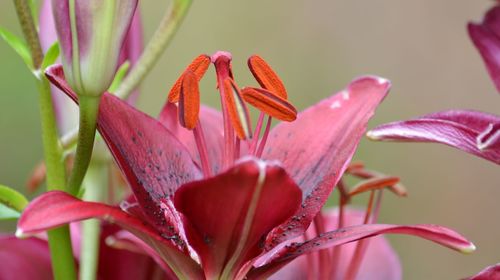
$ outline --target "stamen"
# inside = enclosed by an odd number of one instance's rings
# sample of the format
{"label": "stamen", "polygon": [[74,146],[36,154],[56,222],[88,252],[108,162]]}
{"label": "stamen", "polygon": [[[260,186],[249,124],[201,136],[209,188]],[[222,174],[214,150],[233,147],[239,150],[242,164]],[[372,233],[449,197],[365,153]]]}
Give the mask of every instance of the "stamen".
{"label": "stamen", "polygon": [[367,191],[372,191],[385,188],[398,183],[400,179],[397,177],[391,176],[388,176],[384,177],[377,177],[368,179],[361,182],[352,188],[350,192],[349,191],[349,196],[353,196]]}
{"label": "stamen", "polygon": [[200,102],[200,97],[198,81],[196,76],[193,71],[187,70],[183,77],[182,84],[180,89],[179,108],[178,112],[179,114],[179,121],[182,126],[190,130],[194,129],[199,120]]}
{"label": "stamen", "polygon": [[250,119],[247,107],[242,98],[240,91],[231,78],[228,78],[224,80],[225,97],[224,95],[223,97],[226,101],[229,117],[229,118],[238,137],[243,140],[247,139],[252,137],[252,133],[251,128]]}
{"label": "stamen", "polygon": [[[338,220],[337,230],[344,227],[344,206],[348,203],[350,199],[348,194],[347,187],[341,178],[337,184],[337,189],[339,192]],[[331,264],[330,264],[332,276],[331,279],[337,279],[338,273],[337,267],[341,256],[342,246],[336,246],[332,248],[331,260]]]}
{"label": "stamen", "polygon": [[201,124],[202,123],[198,121],[197,125],[195,126],[193,130],[195,141],[197,146],[198,152],[200,156],[200,160],[202,165],[202,170],[205,177],[211,177],[212,173],[208,158],[208,152],[203,130]]}
{"label": "stamen", "polygon": [[251,88],[247,87],[242,90],[242,95],[244,100],[253,106],[265,113],[273,117],[283,121],[294,121],[297,116],[297,111],[294,106],[287,101],[287,100],[280,97],[274,93],[264,89],[256,88]]}
{"label": "stamen", "polygon": [[254,155],[256,151],[263,123],[265,115],[265,114],[261,112],[259,115],[258,121],[253,134],[253,139],[251,145],[250,144],[249,154]]}
{"label": "stamen", "polygon": [[[367,169],[361,168],[348,168],[345,172],[356,177],[364,179],[369,179],[377,177],[386,177],[388,176],[384,174],[379,172]],[[407,196],[407,192],[406,187],[399,182],[398,183],[388,186],[388,189],[392,192],[401,197],[405,197]]]}
{"label": "stamen", "polygon": [[[320,279],[328,279],[331,272],[330,271],[330,267],[331,259],[330,250],[328,249],[323,249],[318,251],[319,257],[319,271],[318,271]],[[317,236],[321,235],[321,234],[326,232],[326,231],[323,214],[322,214],[320,210],[314,219],[314,224]]]}
{"label": "stamen", "polygon": [[172,87],[169,93],[168,97],[168,101],[172,103],[177,103],[179,100],[182,82],[186,73],[189,71],[195,74],[198,82],[199,82],[206,72],[209,66],[211,61],[209,55],[202,54],[193,60],[185,70],[182,75],[178,78]]}
{"label": "stamen", "polygon": [[[358,241],[349,266],[347,271],[345,279],[350,280],[354,280],[359,270],[359,268],[363,259],[363,254],[368,244],[369,239],[364,239],[359,241]],[[370,196],[363,224],[367,224],[370,220],[373,204],[375,194],[375,190],[370,191]]]}
{"label": "stamen", "polygon": [[261,157],[266,143],[267,141],[270,130],[272,119],[269,115],[268,119],[264,133],[259,145],[258,149],[255,155],[259,158]]}
{"label": "stamen", "polygon": [[258,82],[263,88],[275,93],[280,97],[285,100],[287,100],[287,93],[284,84],[278,76],[268,64],[261,57],[257,55],[252,55],[248,60],[248,66],[253,75]]}

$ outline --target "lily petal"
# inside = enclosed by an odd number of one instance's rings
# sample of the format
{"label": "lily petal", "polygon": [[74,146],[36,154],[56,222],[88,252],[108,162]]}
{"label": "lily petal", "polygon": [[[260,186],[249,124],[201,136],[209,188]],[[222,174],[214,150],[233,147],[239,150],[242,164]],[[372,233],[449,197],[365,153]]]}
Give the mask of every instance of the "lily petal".
{"label": "lily petal", "polygon": [[163,258],[176,273],[183,274],[198,279],[203,275],[198,264],[191,259],[180,247],[180,241],[174,237],[164,237],[153,227],[115,207],[93,202],[85,202],[75,198],[61,191],[54,191],[45,193],[34,200],[30,203],[20,217],[16,234],[18,236],[23,236],[40,232],[65,224],[91,218],[96,218],[117,224],[140,238],[146,243],[157,250]]}
{"label": "lily petal", "polygon": [[[363,257],[362,264],[357,274],[357,279],[369,279],[398,280],[402,279],[402,268],[398,256],[389,243],[383,236],[371,237]],[[317,252],[310,256],[302,256],[297,258],[276,273],[272,275],[271,280],[288,279],[293,280],[308,279],[314,269],[318,269],[321,264],[320,259]],[[334,274],[332,279],[342,279],[348,268],[358,242],[352,242],[347,244],[341,245],[341,248],[333,248],[329,250],[340,249],[340,257],[334,261],[338,262],[335,271],[330,272]],[[364,220],[365,211],[351,208],[345,208],[343,214],[343,221],[346,226],[352,226],[362,224]],[[325,224],[325,230],[330,231],[338,229],[338,209],[334,208],[321,213],[321,217]],[[311,225],[308,230],[308,236],[314,236],[316,232],[314,225]],[[315,257],[313,264],[308,261],[309,257]]]}
{"label": "lily petal", "polygon": [[469,280],[499,280],[500,278],[500,262],[499,264],[493,265],[488,267],[484,269],[476,275],[466,279]]}
{"label": "lily petal", "polygon": [[390,82],[382,78],[366,76],[352,81],[346,89],[308,109],[298,115],[297,120],[291,123],[281,123],[272,130],[269,139],[263,158],[280,160],[287,171],[298,184],[303,191],[303,204],[294,217],[276,229],[268,239],[266,246],[271,248],[286,240],[302,234],[308,227],[312,220],[320,210],[350,161],[362,136],[365,132],[367,123],[373,114],[376,108],[386,95],[390,87]]}
{"label": "lily petal", "polygon": [[[176,215],[170,211],[165,211],[161,205],[166,203],[181,184],[200,178],[201,174],[185,147],[163,126],[159,122],[134,108],[125,102],[110,94],[106,93],[102,96],[98,119],[98,129],[113,154],[116,161],[124,174],[149,222],[154,225],[161,231],[168,235],[179,235],[179,225],[173,222]],[[77,96],[66,83],[61,66],[52,66],[45,71],[49,79],[58,87],[75,100]]]}
{"label": "lily petal", "polygon": [[185,217],[186,233],[190,244],[199,255],[207,278],[220,277],[230,279],[234,278],[245,263],[259,255],[263,250],[259,243],[270,231],[290,217],[299,207],[301,199],[301,194],[300,190],[282,168],[256,159],[248,159],[238,164],[224,173],[208,179],[183,185],[176,194],[174,202],[176,207]]}
{"label": "lily petal", "polygon": [[373,224],[366,224],[364,225],[352,226],[325,233],[315,238],[302,243],[293,243],[287,246],[278,252],[269,263],[255,269],[250,272],[250,278],[266,277],[275,272],[299,256],[327,248],[341,245],[362,239],[383,234],[404,234],[417,236],[437,243],[444,246],[463,253],[469,253],[475,250],[475,246],[461,235],[450,229],[436,225],[422,224],[424,225],[411,225],[407,226],[401,225]]}
{"label": "lily petal", "polygon": [[471,39],[482,57],[490,76],[499,92],[500,92],[500,18],[500,6],[497,5],[487,12],[482,22],[478,24],[472,23],[468,23],[468,31]]}
{"label": "lily petal", "polygon": [[500,165],[500,133],[498,129],[500,124],[500,117],[495,115],[477,111],[455,110],[451,110],[427,115],[412,120],[395,122],[379,126],[367,133],[368,137],[374,140],[410,142],[429,142],[440,143],[451,146],[466,152],[483,158]]}
{"label": "lily petal", "polygon": [[0,262],[4,269],[0,269],[0,279],[7,280],[29,280],[33,279],[48,280],[53,279],[51,265],[49,249],[46,241],[37,238],[19,239],[13,236],[0,236]]}

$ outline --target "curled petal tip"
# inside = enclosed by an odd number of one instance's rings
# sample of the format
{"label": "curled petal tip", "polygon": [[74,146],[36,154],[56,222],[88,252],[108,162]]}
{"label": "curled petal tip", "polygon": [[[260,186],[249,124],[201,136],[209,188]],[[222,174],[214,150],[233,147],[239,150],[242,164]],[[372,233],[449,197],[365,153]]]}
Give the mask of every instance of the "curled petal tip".
{"label": "curled petal tip", "polygon": [[458,251],[465,254],[470,254],[474,252],[476,250],[476,246],[471,242],[470,241],[470,245],[462,248]]}
{"label": "curled petal tip", "polygon": [[21,228],[18,228],[15,233],[15,236],[20,239],[23,239],[28,237],[29,236],[25,234]]}
{"label": "curled petal tip", "polygon": [[379,134],[375,131],[371,130],[367,132],[366,135],[367,138],[374,141],[378,141],[382,139]]}

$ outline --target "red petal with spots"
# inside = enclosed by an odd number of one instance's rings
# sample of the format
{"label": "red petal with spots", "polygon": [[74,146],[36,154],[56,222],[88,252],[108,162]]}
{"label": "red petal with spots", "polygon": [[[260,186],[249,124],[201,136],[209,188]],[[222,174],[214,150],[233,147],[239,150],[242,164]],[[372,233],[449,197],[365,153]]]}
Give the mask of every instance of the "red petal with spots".
{"label": "red petal with spots", "polygon": [[5,280],[30,280],[34,279],[45,280],[49,280],[53,279],[48,245],[46,241],[35,238],[23,239],[19,239],[13,236],[0,236],[0,261],[2,268],[0,271],[0,279]]}
{"label": "red petal with spots", "polygon": [[493,265],[486,268],[473,277],[467,278],[467,280],[500,280],[500,262],[499,264]]}
{"label": "red petal with spots", "polygon": [[456,110],[451,110],[427,115],[410,120],[390,123],[379,126],[367,133],[368,137],[375,140],[390,141],[413,142],[429,142],[440,143],[451,146],[466,152],[483,158],[500,165],[500,117],[495,115],[476,111]]}
{"label": "red petal with spots", "polygon": [[303,192],[303,205],[292,218],[275,230],[269,237],[267,243],[268,248],[272,248],[283,241],[302,234],[322,207],[350,161],[365,130],[368,121],[374,113],[376,108],[386,95],[390,86],[389,81],[376,77],[362,77],[350,83],[344,91],[324,100],[299,114],[296,121],[289,123],[280,123],[271,132],[263,158],[280,160],[287,171],[298,184]]}
{"label": "red petal with spots", "polygon": [[485,16],[482,23],[477,24],[473,23],[469,23],[468,28],[469,35],[471,39],[481,55],[489,73],[498,91],[500,92],[500,18],[500,6],[497,5],[488,11]]}
{"label": "red petal with spots", "polygon": [[[220,172],[222,163],[224,139],[223,130],[223,121],[221,113],[208,107],[202,105],[200,109],[200,119],[201,126],[204,132],[205,140],[208,148],[208,156],[212,171],[216,174]],[[192,131],[185,129],[179,124],[178,117],[178,109],[175,104],[168,102],[164,105],[159,116],[159,121],[171,132],[175,135],[180,142],[184,144],[197,164],[201,166],[197,145]]]}
{"label": "red petal with spots", "polygon": [[181,248],[185,247],[185,243],[177,238],[162,236],[159,231],[141,220],[126,213],[117,208],[99,203],[81,201],[61,191],[51,191],[40,196],[31,202],[24,211],[19,219],[17,235],[23,235],[34,234],[43,231],[65,224],[91,218],[96,218],[117,224],[140,238],[151,247],[155,248],[172,269],[178,273],[182,273],[194,279],[199,279],[203,276],[200,267]]}
{"label": "red petal with spots", "polygon": [[[353,242],[329,249],[330,255],[328,266],[330,269],[333,261],[337,263],[334,271],[330,270],[331,275],[319,274],[322,263],[318,252],[312,253],[306,256],[302,256],[297,258],[273,275],[269,280],[292,279],[314,279],[319,277],[323,277],[327,279],[343,279],[350,264],[358,242]],[[384,236],[371,237],[365,251],[356,279],[373,279],[396,280],[402,279],[402,268],[398,256]],[[344,225],[349,226],[363,224],[365,215],[365,211],[349,208],[344,208],[343,217]],[[326,232],[338,229],[338,209],[329,209],[321,214],[320,218],[323,220]],[[316,236],[315,226],[311,225],[307,232],[308,236]],[[334,260],[333,251],[340,249],[338,259]],[[299,241],[304,241],[302,237]]]}
{"label": "red petal with spots", "polygon": [[300,190],[282,168],[254,159],[250,159],[236,165],[223,174],[201,181],[189,183],[182,186],[176,194],[174,200],[176,208],[185,216],[186,233],[190,244],[200,256],[206,276],[210,279],[219,277],[233,279],[239,273],[246,273],[238,270],[247,262],[259,255],[263,250],[261,242],[270,231],[290,217],[299,207],[301,199],[301,194]]}
{"label": "red petal with spots", "polygon": [[[161,205],[168,201],[177,188],[184,183],[202,177],[186,148],[177,140],[175,136],[156,120],[137,110],[125,102],[106,92],[101,99],[98,121],[98,128],[100,132],[125,176],[149,222],[153,224],[161,231],[168,235],[175,235],[179,234],[178,223],[169,221],[176,221],[175,214],[162,208]],[[64,74],[61,66],[53,66],[48,69],[46,73],[49,79],[57,86],[75,100],[76,96],[64,79]]]}
{"label": "red petal with spots", "polygon": [[404,234],[417,236],[435,242],[439,244],[464,253],[469,253],[475,250],[475,246],[461,235],[450,229],[435,225],[413,225],[407,226],[376,224],[361,225],[348,227],[325,233],[311,240],[301,243],[294,243],[282,249],[266,264],[251,271],[249,277],[250,279],[269,276],[296,258],[304,254],[315,252],[321,249],[337,246],[366,238],[383,234]]}

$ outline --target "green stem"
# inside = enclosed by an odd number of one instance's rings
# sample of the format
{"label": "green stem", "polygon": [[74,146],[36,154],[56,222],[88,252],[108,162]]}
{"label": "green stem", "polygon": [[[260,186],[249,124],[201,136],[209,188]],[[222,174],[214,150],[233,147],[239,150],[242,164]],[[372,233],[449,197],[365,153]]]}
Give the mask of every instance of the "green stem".
{"label": "green stem", "polygon": [[[42,139],[46,166],[47,186],[47,190],[64,190],[66,177],[64,160],[63,159],[61,146],[59,145],[55,119],[51,96],[50,87],[48,81],[43,77],[38,82],[40,113],[42,128]],[[55,280],[76,279],[76,272],[74,259],[72,249],[69,226],[65,225],[48,231],[48,239],[51,256],[53,273]]]}
{"label": "green stem", "polygon": [[[96,279],[99,260],[99,251],[101,227],[100,221],[96,219],[92,219],[82,222],[82,238],[80,261],[80,280],[92,280]],[[99,161],[94,158],[88,169],[83,185],[85,187],[84,200],[88,201],[101,202],[105,201],[107,181],[108,176],[107,163]]]}
{"label": "green stem", "polygon": [[[39,94],[39,100],[43,147],[46,166],[47,186],[48,190],[64,190],[66,177],[65,168],[61,147],[58,141],[58,136],[49,83],[44,77],[40,77],[36,81]],[[69,226],[63,226],[58,228],[48,231],[48,239],[51,256],[53,273],[56,280],[70,279],[76,279],[76,272],[70,237]],[[14,0],[17,14],[24,36],[29,46],[34,68],[39,69],[43,59],[43,54],[29,4],[27,0]]]}
{"label": "green stem", "polygon": [[100,97],[88,96],[79,95],[79,126],[78,139],[74,163],[71,174],[68,181],[67,192],[73,195],[77,195],[86,173],[91,159],[96,131],[96,125],[100,99]]}
{"label": "green stem", "polygon": [[126,99],[133,90],[140,84],[156,63],[163,52],[168,45],[178,29],[188,10],[191,4],[192,0],[174,0],[151,39],[138,61],[117,90],[115,94],[122,99]]}
{"label": "green stem", "polygon": [[34,23],[32,15],[30,6],[27,0],[14,0],[14,2],[17,14],[24,36],[26,40],[31,53],[34,68],[37,69],[39,68],[43,60],[44,55],[39,42],[38,33]]}

